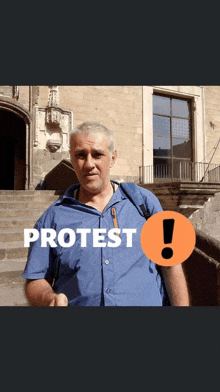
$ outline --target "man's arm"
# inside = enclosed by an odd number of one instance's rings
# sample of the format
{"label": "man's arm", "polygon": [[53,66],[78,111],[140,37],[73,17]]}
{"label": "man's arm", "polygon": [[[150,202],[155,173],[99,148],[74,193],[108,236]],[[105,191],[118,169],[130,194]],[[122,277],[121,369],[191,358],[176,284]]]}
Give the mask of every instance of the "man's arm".
{"label": "man's arm", "polygon": [[161,265],[161,269],[163,276],[168,295],[172,306],[189,306],[189,297],[187,285],[182,266],[181,264],[177,264],[179,265],[168,267],[162,267]]}
{"label": "man's arm", "polygon": [[27,280],[26,282],[25,289],[25,293],[27,298],[33,307],[34,306],[68,306],[68,300],[65,294],[61,293],[60,294],[56,294],[53,290],[51,284],[52,284],[52,280],[48,279],[40,279],[38,280]]}

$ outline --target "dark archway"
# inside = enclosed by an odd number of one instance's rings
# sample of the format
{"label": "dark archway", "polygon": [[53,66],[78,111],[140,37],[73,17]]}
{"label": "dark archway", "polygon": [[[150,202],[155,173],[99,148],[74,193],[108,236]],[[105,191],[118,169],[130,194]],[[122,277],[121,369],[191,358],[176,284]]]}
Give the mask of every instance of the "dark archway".
{"label": "dark archway", "polygon": [[24,120],[20,117],[12,112],[0,108],[0,189],[22,190],[25,189],[26,175],[26,125]]}

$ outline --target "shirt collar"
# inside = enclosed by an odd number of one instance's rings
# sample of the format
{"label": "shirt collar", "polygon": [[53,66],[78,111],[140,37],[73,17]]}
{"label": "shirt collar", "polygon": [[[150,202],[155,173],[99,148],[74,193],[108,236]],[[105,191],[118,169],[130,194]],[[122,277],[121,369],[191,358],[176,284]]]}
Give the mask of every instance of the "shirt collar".
{"label": "shirt collar", "polygon": [[[65,192],[58,201],[59,204],[63,202],[63,200],[68,199],[73,201],[74,202],[75,200],[73,196],[73,194],[74,190],[79,189],[80,185],[81,184],[73,184],[75,185],[71,185]],[[117,182],[112,180],[110,181],[119,185],[117,190],[113,195],[109,203],[114,203],[127,198],[120,186],[121,185]]]}
{"label": "shirt collar", "polygon": [[75,199],[73,198],[73,194],[74,190],[79,188],[80,184],[73,184],[75,185],[71,185],[65,192],[58,201],[59,204],[63,202],[66,199],[72,200],[74,203]]}

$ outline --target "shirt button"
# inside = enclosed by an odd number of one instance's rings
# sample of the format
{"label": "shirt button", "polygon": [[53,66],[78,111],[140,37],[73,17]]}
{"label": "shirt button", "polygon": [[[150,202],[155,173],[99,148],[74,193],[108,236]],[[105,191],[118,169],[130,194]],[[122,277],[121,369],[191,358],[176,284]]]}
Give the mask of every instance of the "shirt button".
{"label": "shirt button", "polygon": [[108,265],[109,264],[109,260],[105,260],[105,264]]}
{"label": "shirt button", "polygon": [[108,289],[107,288],[106,293],[110,293],[110,291],[112,290]]}

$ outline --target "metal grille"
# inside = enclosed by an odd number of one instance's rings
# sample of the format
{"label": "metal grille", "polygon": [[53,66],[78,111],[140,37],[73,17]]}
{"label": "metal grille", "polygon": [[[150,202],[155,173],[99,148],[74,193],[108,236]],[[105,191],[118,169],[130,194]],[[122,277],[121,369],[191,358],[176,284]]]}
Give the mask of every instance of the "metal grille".
{"label": "metal grille", "polygon": [[149,166],[139,167],[140,179],[140,183],[148,183],[168,181],[188,181],[201,182],[199,181],[216,183],[220,182],[220,164],[213,164],[196,162],[182,161],[177,161],[173,164],[161,164]]}

